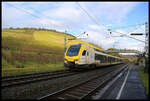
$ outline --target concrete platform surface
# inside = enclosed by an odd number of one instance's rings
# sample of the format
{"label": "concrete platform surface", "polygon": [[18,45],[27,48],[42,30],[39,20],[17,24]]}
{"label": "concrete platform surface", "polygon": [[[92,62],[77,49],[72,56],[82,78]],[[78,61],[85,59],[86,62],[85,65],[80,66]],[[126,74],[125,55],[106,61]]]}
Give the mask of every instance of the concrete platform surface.
{"label": "concrete platform surface", "polygon": [[127,79],[126,83],[121,94],[120,99],[146,99],[147,98],[145,94],[145,89],[142,85],[141,78],[139,76],[137,71],[132,69],[130,70],[129,71],[129,75]]}
{"label": "concrete platform surface", "polygon": [[145,95],[145,89],[142,84],[140,76],[139,77],[137,70],[139,69],[134,65],[130,64],[129,67],[128,71],[125,72],[116,82],[111,85],[108,90],[106,90],[102,97],[98,99],[134,99],[132,100],[137,99],[137,100],[139,99],[143,99],[145,100],[149,98]]}

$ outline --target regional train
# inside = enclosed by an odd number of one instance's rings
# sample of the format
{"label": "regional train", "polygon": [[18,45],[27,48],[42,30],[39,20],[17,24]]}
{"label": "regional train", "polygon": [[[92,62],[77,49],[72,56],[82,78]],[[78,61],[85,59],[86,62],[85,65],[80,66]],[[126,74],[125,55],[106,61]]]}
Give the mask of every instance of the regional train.
{"label": "regional train", "polygon": [[104,52],[98,49],[92,47],[88,45],[82,44],[73,44],[69,46],[66,50],[64,58],[64,64],[66,68],[71,69],[78,69],[78,68],[82,69],[89,68],[98,67],[112,65],[119,64],[123,63],[123,58],[122,58],[115,56],[114,56],[107,54]]}

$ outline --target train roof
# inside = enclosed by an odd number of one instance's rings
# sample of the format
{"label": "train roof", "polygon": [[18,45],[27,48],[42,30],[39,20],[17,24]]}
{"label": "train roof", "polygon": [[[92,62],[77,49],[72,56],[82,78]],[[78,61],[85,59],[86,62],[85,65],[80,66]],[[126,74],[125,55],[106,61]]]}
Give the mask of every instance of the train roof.
{"label": "train roof", "polygon": [[81,40],[72,40],[71,42],[67,43],[67,46],[70,46],[76,44],[81,44],[86,45],[93,48],[103,51],[105,51],[102,47],[95,45],[94,44],[85,42]]}
{"label": "train roof", "polygon": [[120,59],[124,59],[122,58],[108,54],[96,51],[94,52],[100,54],[107,56]]}

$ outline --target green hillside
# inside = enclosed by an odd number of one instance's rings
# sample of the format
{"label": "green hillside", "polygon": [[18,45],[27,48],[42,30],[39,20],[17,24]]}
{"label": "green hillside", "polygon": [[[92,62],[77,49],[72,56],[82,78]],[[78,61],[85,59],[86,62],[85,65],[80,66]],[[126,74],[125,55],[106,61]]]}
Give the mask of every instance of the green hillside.
{"label": "green hillside", "polygon": [[[32,28],[19,28],[17,29],[2,29],[2,76],[17,75],[28,73],[39,72],[47,71],[50,70],[65,69],[64,65],[63,67],[64,46],[64,34],[68,40],[69,39],[74,38],[74,36],[55,31],[56,30],[44,30]],[[68,44],[67,45],[75,43],[86,43],[78,39],[71,41],[67,41]],[[94,45],[91,45],[94,47],[100,48]]]}

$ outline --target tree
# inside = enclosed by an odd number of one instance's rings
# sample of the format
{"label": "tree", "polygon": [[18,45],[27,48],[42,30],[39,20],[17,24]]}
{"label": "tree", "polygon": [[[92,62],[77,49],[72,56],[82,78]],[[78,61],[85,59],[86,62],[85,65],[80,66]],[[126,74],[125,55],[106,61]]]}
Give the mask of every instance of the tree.
{"label": "tree", "polygon": [[8,28],[11,29],[15,29],[12,27]]}
{"label": "tree", "polygon": [[106,50],[117,50],[114,48],[109,48]]}

